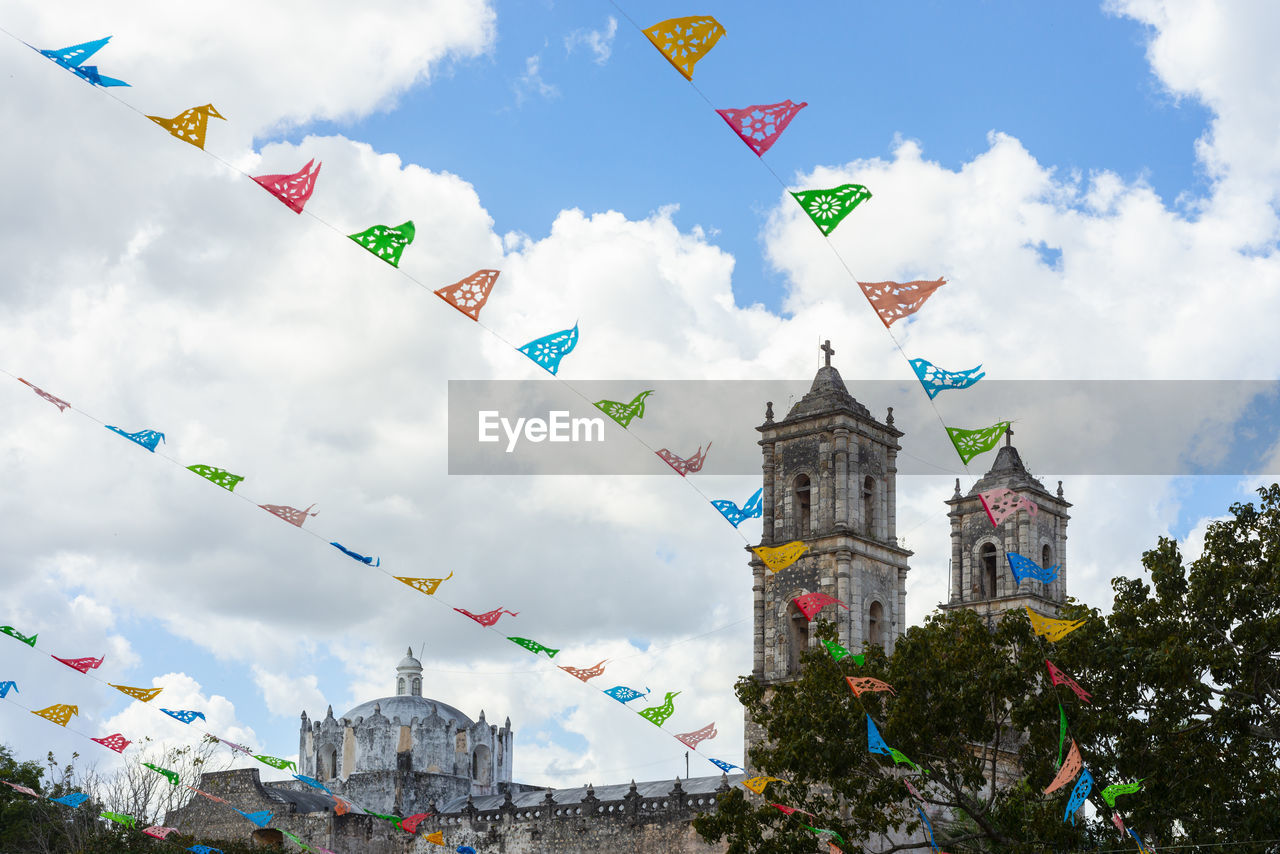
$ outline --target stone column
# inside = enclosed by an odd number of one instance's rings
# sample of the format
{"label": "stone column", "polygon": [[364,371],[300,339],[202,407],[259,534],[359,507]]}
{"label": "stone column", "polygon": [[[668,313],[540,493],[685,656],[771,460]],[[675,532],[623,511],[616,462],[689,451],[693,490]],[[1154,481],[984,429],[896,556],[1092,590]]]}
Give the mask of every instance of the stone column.
{"label": "stone column", "polygon": [[763,460],[762,465],[763,488],[762,505],[762,545],[768,545],[774,543],[774,517],[775,511],[774,488],[774,446],[772,442],[762,445]]}
{"label": "stone column", "polygon": [[862,649],[865,637],[864,621],[866,616],[866,584],[865,575],[867,570],[864,559],[859,558],[854,560],[851,578],[851,597],[849,602],[850,610],[849,618],[850,644],[847,648],[854,649]]}
{"label": "stone column", "polygon": [[950,516],[951,528],[951,592],[949,601],[954,604],[964,600],[963,572],[962,535],[961,517],[955,508]]}
{"label": "stone column", "polygon": [[851,572],[852,552],[847,549],[841,549],[835,554],[836,566],[836,594],[840,601],[849,606],[849,612],[837,608],[838,622],[838,642],[847,649],[850,648],[850,623],[855,604],[850,601],[851,589]]}
{"label": "stone column", "polygon": [[887,523],[885,538],[891,542],[896,540],[896,451],[891,446],[888,451],[885,488],[887,507],[887,512],[883,515]]}
{"label": "stone column", "polygon": [[892,632],[888,633],[891,643],[887,652],[892,653],[893,643],[905,632],[906,568],[899,568],[897,574],[897,600],[895,612],[895,625]]}
{"label": "stone column", "polygon": [[753,616],[754,620],[753,643],[753,674],[758,678],[764,678],[764,635],[765,613],[764,588],[765,581],[764,576],[766,570],[762,562],[757,559],[753,559]]}
{"label": "stone column", "polygon": [[835,491],[834,527],[849,526],[849,463],[848,459],[849,435],[849,429],[839,426],[835,431],[834,444],[834,469]]}

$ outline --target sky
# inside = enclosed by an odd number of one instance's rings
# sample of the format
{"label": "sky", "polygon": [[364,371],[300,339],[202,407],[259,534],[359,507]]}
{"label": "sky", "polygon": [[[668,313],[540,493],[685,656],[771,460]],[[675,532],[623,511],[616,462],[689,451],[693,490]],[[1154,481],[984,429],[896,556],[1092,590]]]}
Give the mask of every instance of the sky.
{"label": "sky", "polygon": [[[753,1],[692,10],[666,3],[438,2],[229,2],[207,5],[0,2],[3,139],[0,247],[0,368],[73,403],[64,413],[0,375],[4,623],[39,637],[40,652],[0,638],[0,679],[17,679],[26,706],[77,703],[76,731],[180,742],[194,731],[47,658],[105,655],[102,680],[163,688],[166,707],[205,710],[210,730],[274,756],[295,757],[301,711],[315,717],[391,693],[395,665],[408,645],[422,651],[427,695],[515,730],[515,779],[558,787],[684,775],[684,747],[606,698],[384,574],[450,578],[439,597],[469,610],[513,609],[500,627],[562,649],[555,662],[583,666],[610,658],[604,682],[680,692],[670,732],[719,726],[704,752],[740,764],[743,727],[732,684],[751,667],[749,542],[759,537],[758,520],[734,532],[700,495],[746,499],[759,479],[709,466],[688,483],[655,468],[652,476],[449,475],[448,381],[551,379],[510,346],[579,323],[582,338],[559,372],[565,383],[612,382],[625,400],[651,380],[779,381],[803,395],[828,338],[850,391],[879,416],[887,406],[924,406],[883,391],[912,374],[835,254],[863,281],[946,277],[950,283],[893,333],[905,351],[957,369],[981,362],[993,381],[1159,380],[1186,384],[1184,416],[1176,428],[1135,430],[1062,394],[1050,419],[1007,402],[987,420],[1026,420],[1017,442],[1029,467],[1074,503],[1066,561],[1071,595],[1107,610],[1113,576],[1141,574],[1141,551],[1172,535],[1194,555],[1207,524],[1279,469],[1274,398],[1241,388],[1206,397],[1215,380],[1275,380],[1274,318],[1280,308],[1280,79],[1269,38],[1280,23],[1275,4],[1142,0],[1091,4],[815,2],[796,12]],[[898,531],[912,551],[907,617],[916,624],[947,596],[947,496],[985,471],[989,455],[963,469],[928,422],[901,443],[937,473],[899,478]],[[715,14],[728,31],[686,84],[635,27],[693,11]],[[1087,441],[1157,447],[1184,462],[1164,474],[1052,472],[1040,461]],[[10,704],[0,704],[0,739],[25,759],[73,752],[107,770],[123,760]],[[631,432],[656,447],[754,440],[756,421],[660,411]],[[755,157],[711,110],[789,99],[808,103],[765,157]],[[826,242],[784,191],[850,182],[874,193]],[[23,46],[60,47],[112,34],[94,62],[132,87],[99,91]],[[478,327],[426,292],[486,267],[503,271]],[[305,215],[297,216],[240,174],[291,173],[312,157],[324,163]],[[413,219],[417,235],[396,272],[342,235]],[[147,121],[212,102],[206,156]],[[231,494],[183,471],[185,464],[213,464],[246,477]],[[262,502],[318,509],[300,531],[251,506]],[[155,457],[100,426],[165,431]],[[937,399],[939,417],[970,417],[955,391]],[[377,570],[339,555],[331,539],[382,560]]]}

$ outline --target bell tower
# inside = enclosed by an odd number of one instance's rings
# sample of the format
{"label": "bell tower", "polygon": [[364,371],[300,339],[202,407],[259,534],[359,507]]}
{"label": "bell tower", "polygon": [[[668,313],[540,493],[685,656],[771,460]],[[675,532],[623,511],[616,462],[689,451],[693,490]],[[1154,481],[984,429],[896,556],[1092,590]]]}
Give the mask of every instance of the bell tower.
{"label": "bell tower", "polygon": [[808,549],[794,564],[774,573],[753,553],[751,560],[754,600],[754,676],[768,685],[798,676],[802,650],[817,643],[808,621],[791,600],[800,595],[821,592],[837,598],[847,609],[829,605],[816,617],[835,621],[840,644],[855,652],[869,644],[880,644],[889,652],[905,627],[905,584],[910,553],[896,541],[896,458],[902,433],[893,426],[892,409],[882,423],[851,395],[831,360],[834,351],[828,340],[822,346],[826,362],[818,371],[809,390],[779,422],[774,420],[771,402],[759,430],[763,461],[762,546],[776,546],[798,540]]}
{"label": "bell tower", "polygon": [[[1066,598],[1066,546],[1069,503],[1064,499],[1061,480],[1054,496],[1026,468],[1017,449],[1011,444],[1013,432],[1010,428],[991,468],[966,494],[961,494],[959,480],[948,504],[952,543],[950,596],[943,608],[968,608],[990,618],[1025,606],[1052,617]],[[1019,555],[1045,571],[1057,567],[1054,579],[1048,582],[1024,576],[1019,583],[1010,568],[1010,554]],[[987,509],[995,504],[993,514]]]}

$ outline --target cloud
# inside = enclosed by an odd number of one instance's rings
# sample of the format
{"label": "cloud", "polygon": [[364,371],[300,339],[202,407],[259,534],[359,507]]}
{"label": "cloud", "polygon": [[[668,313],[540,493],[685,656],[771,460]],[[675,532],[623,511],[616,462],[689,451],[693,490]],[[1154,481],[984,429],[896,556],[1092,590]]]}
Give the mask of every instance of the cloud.
{"label": "cloud", "polygon": [[577,47],[584,46],[594,55],[593,61],[599,65],[605,64],[611,56],[613,41],[616,35],[618,27],[618,22],[616,18],[610,15],[604,28],[599,30],[591,30],[584,28],[576,29],[564,38],[565,49],[567,54],[572,54]]}
{"label": "cloud", "polygon": [[526,58],[525,65],[525,73],[516,79],[512,86],[516,96],[517,105],[521,104],[531,95],[536,95],[549,99],[558,97],[560,93],[558,88],[543,79],[541,71],[541,57],[539,53]]}

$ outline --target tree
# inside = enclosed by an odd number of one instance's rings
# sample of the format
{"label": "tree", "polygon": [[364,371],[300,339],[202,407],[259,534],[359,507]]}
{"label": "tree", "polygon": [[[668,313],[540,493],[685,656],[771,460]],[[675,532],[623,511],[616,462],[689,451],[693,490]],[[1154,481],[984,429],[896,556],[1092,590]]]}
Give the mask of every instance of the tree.
{"label": "tree", "polygon": [[[1100,791],[1109,784],[1143,780],[1140,791],[1118,797],[1114,811],[1149,844],[1158,846],[1271,840],[1280,835],[1280,610],[1280,485],[1261,490],[1262,506],[1232,505],[1233,518],[1210,526],[1203,555],[1185,567],[1175,543],[1163,538],[1142,558],[1153,582],[1114,578],[1115,602],[1110,616],[1069,601],[1061,616],[1085,624],[1053,645],[1034,635],[1024,612],[1013,612],[991,625],[967,609],[936,614],[898,639],[892,658],[871,646],[861,667],[848,657],[838,663],[821,647],[807,652],[800,678],[768,690],[749,676],[738,681],[737,695],[769,740],[749,756],[753,772],[783,778],[758,798],[739,787],[720,798],[717,811],[694,821],[706,840],[728,840],[730,852],[814,852],[816,829],[832,829],[853,848],[884,852],[930,848],[917,805],[930,814],[940,849],[1009,852],[1102,848],[1135,850],[1136,843],[1117,829]],[[1071,785],[1044,795],[1059,766],[1061,713],[1095,783],[1087,808],[1065,821]],[[921,771],[868,751],[868,714],[887,743],[920,766]],[[896,690],[853,695],[843,680],[849,676],[875,676]],[[1090,703],[1050,681],[1046,658],[1092,694]],[[769,805],[775,802],[813,813],[787,815]],[[820,623],[817,636],[833,639],[833,627]],[[923,804],[908,793],[905,779],[925,798]]]}

